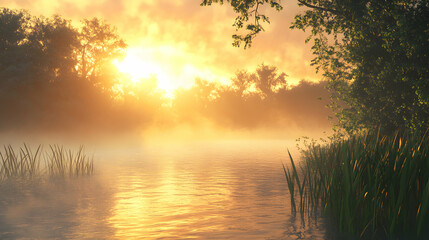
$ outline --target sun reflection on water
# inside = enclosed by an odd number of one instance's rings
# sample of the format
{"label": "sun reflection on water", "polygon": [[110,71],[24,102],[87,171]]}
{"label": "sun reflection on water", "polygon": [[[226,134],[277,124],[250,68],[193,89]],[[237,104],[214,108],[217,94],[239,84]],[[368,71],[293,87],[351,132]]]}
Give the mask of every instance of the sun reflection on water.
{"label": "sun reflection on water", "polygon": [[[224,171],[216,173],[218,176],[213,176],[213,172],[197,173],[182,169],[170,160],[164,158],[158,166],[158,172],[147,172],[137,167],[133,173],[128,170],[127,174],[122,174],[118,177],[117,184],[118,191],[115,195],[115,205],[113,209],[113,216],[108,220],[116,230],[116,237],[135,237],[150,236],[154,238],[167,237],[173,237],[181,235],[191,235],[197,231],[216,231],[221,230],[222,224],[216,223],[221,219],[225,219],[227,213],[223,210],[231,200],[231,191],[225,180],[230,179],[232,174]],[[220,174],[225,176],[222,178],[217,178]]]}
{"label": "sun reflection on water", "polygon": [[216,145],[192,144],[175,148],[155,147],[140,149],[136,153],[122,152],[116,156],[106,151],[97,164],[99,172],[94,178],[82,179],[65,184],[55,182],[51,184],[29,189],[29,194],[23,195],[18,192],[19,198],[1,188],[0,203],[0,238],[19,239],[180,239],[188,238],[207,239],[303,239],[308,235],[312,239],[325,239],[323,227],[313,226],[303,227],[300,222],[291,216],[287,189],[281,166],[284,155],[275,142],[265,149],[261,143],[249,144],[244,148],[229,142],[227,145]]}

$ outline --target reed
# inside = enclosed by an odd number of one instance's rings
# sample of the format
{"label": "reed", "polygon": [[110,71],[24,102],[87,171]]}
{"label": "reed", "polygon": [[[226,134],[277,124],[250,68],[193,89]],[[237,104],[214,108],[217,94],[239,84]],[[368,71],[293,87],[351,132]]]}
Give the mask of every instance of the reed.
{"label": "reed", "polygon": [[41,144],[37,147],[35,152],[31,151],[33,150],[25,144],[18,149],[14,149],[11,145],[5,145],[0,153],[0,182],[12,179],[30,180],[36,177],[68,177],[86,175],[91,175],[93,172],[93,159],[86,156],[84,149],[82,145],[76,153],[71,150],[65,150],[62,146],[54,145],[49,145],[49,151],[43,153]]}
{"label": "reed", "polygon": [[76,153],[70,150],[65,150],[62,146],[54,145],[50,145],[50,153],[49,151],[46,164],[48,173],[51,176],[58,176],[62,177],[69,176],[89,175],[93,173],[93,160],[89,158],[84,154],[84,149],[82,145]]}
{"label": "reed", "polygon": [[[399,238],[422,239],[429,237],[429,138],[428,133],[422,134],[416,133],[398,132],[392,136],[381,136],[377,133],[369,133],[322,146],[313,144],[303,154],[302,166],[300,174],[297,172],[294,161],[290,155],[291,169],[283,165],[291,197],[295,198],[293,185],[306,190],[299,190],[300,196],[300,212],[309,214],[318,213],[320,208],[324,214],[335,222],[339,231],[348,233],[360,238],[380,238],[395,239]],[[301,186],[299,178],[303,179]]]}

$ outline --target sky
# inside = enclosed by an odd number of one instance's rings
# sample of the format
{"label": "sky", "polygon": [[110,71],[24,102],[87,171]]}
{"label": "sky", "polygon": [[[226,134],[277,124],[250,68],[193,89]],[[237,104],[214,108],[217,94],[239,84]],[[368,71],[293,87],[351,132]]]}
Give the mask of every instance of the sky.
{"label": "sky", "polygon": [[289,29],[290,24],[297,13],[306,9],[298,7],[296,1],[283,2],[284,11],[279,12],[269,9],[261,9],[270,16],[271,24],[265,26],[266,31],[257,36],[251,48],[246,49],[233,47],[231,35],[235,33],[233,25],[235,14],[229,6],[214,5],[210,7],[200,7],[200,0],[56,0],[0,0],[0,6],[15,9],[27,9],[33,15],[51,16],[57,14],[78,24],[83,18],[99,17],[105,19],[107,23],[117,27],[118,33],[128,45],[127,54],[123,62],[117,62],[119,69],[125,73],[129,73],[134,80],[151,76],[156,76],[159,82],[160,87],[169,92],[179,87],[188,87],[192,85],[196,77],[211,80],[226,82],[232,77],[237,70],[244,69],[252,72],[262,63],[275,66],[288,75],[287,81],[293,85],[302,79],[313,81],[319,81],[321,77],[310,64],[312,57],[310,44],[305,44],[304,41],[308,34],[301,31]]}

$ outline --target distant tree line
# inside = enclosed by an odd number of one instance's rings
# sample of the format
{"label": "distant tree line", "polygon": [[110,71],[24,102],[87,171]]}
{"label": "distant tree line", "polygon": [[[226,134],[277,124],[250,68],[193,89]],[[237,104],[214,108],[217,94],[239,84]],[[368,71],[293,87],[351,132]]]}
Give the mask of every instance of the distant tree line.
{"label": "distant tree line", "polygon": [[199,78],[191,89],[178,89],[173,100],[168,100],[158,87],[156,78],[144,79],[135,83],[119,72],[112,61],[123,57],[127,45],[117,34],[115,28],[100,19],[82,19],[80,27],[75,27],[70,21],[58,16],[48,17],[35,17],[25,11],[0,8],[0,131],[27,131],[31,130],[54,131],[78,131],[91,132],[117,130],[127,130],[159,124],[170,126],[177,124],[192,124],[209,121],[220,127],[233,128],[283,127],[292,126],[316,128],[329,128],[327,117],[332,112],[324,107],[328,102],[329,94],[325,87],[327,82],[313,83],[302,81],[296,86],[289,86],[286,75],[273,66],[260,65],[255,72],[238,71],[231,81],[232,85],[222,85]]}
{"label": "distant tree line", "polygon": [[329,129],[330,123],[327,117],[334,114],[326,106],[329,101],[329,92],[326,88],[326,82],[313,83],[306,81],[301,81],[297,86],[288,86],[287,75],[275,67],[262,64],[253,72],[241,70],[231,79],[232,83],[228,85],[222,85],[199,79],[192,88],[179,90],[176,94],[176,98],[173,102],[173,107],[177,112],[187,114],[178,114],[178,122],[191,121],[203,117],[212,121],[218,125],[233,128],[254,128],[258,127],[277,128],[288,126],[292,128],[298,127],[313,129],[321,128]]}

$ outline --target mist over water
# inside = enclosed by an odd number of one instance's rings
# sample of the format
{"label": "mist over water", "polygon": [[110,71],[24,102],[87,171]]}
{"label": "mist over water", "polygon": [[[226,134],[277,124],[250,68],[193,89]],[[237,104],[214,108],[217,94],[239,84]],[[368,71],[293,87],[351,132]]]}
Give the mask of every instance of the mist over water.
{"label": "mist over water", "polygon": [[[41,144],[46,151],[52,146],[60,146],[54,149],[78,149],[83,145],[87,156],[94,156],[95,175],[88,177],[58,179],[46,178],[27,181],[0,181],[0,239],[32,238],[45,239],[135,239],[183,238],[246,239],[301,239],[307,235],[317,240],[324,233],[314,224],[306,227],[290,215],[289,200],[281,162],[286,161],[287,149],[294,149],[294,139],[303,135],[313,136],[331,127],[328,117],[334,113],[323,106],[330,103],[327,82],[293,81],[280,68],[263,64],[254,66],[254,70],[234,69],[228,83],[207,78],[186,79],[192,84],[186,88],[178,88],[174,83],[180,80],[179,76],[166,80],[165,76],[143,77],[131,76],[120,71],[114,63],[125,57],[126,45],[113,26],[98,18],[84,19],[78,26],[60,16],[44,18],[33,16],[28,12],[4,8],[0,12],[0,25],[5,29],[3,49],[0,53],[0,75],[6,81],[0,81],[0,146],[11,146],[16,149],[24,145],[37,149]],[[126,67],[144,69],[138,58]],[[187,61],[176,58],[178,66]],[[189,65],[190,69],[199,70]]]}
{"label": "mist over water", "polygon": [[95,176],[64,180],[53,180],[12,185],[13,183],[2,184],[0,198],[0,238],[5,239],[25,238],[88,239],[100,238],[107,239],[167,239],[190,238],[217,239],[326,239],[323,220],[302,223],[300,218],[291,216],[289,195],[280,162],[287,163],[287,148],[291,149],[293,155],[298,156],[293,140],[199,140],[195,141],[158,142],[129,146],[86,149],[95,152]]}

